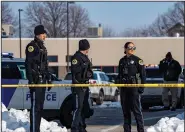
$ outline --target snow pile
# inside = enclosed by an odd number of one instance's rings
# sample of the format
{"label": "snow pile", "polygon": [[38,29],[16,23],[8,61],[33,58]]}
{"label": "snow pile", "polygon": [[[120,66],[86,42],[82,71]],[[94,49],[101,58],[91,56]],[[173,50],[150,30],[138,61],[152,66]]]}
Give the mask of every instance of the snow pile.
{"label": "snow pile", "polygon": [[[22,110],[17,110],[12,108],[8,111],[4,104],[2,102],[2,132],[30,132],[30,127],[29,112],[26,110],[20,111]],[[65,127],[63,128],[59,126],[58,125],[56,122],[49,122],[42,118],[41,123],[41,124],[40,128],[41,132],[67,132],[67,129]]]}
{"label": "snow pile", "polygon": [[146,131],[147,132],[184,132],[184,113],[180,114],[179,114],[175,117],[170,117],[172,118],[167,117],[160,119],[154,126],[150,126]]}
{"label": "snow pile", "polygon": [[116,102],[106,101],[107,102],[103,102],[103,104],[102,104],[98,106],[98,105],[92,107],[97,108],[108,108],[106,107],[113,108],[121,108],[121,106],[120,102]]}

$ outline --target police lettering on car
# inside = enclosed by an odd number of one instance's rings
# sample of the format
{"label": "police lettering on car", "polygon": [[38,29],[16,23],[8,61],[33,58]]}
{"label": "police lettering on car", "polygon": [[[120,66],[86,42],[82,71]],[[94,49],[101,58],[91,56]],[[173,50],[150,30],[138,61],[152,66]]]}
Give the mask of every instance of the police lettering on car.
{"label": "police lettering on car", "polygon": [[[26,52],[26,58],[25,62],[26,74],[29,84],[40,84],[51,83],[51,77],[48,70],[47,50],[45,46],[44,45],[44,41],[46,37],[46,32],[43,25],[39,25],[37,27],[36,25],[34,32],[35,36],[34,40],[29,43],[26,47],[25,54]],[[31,102],[30,121],[30,131],[33,132],[40,132],[41,115],[41,111],[43,110],[44,101],[45,97],[45,92],[46,88],[32,87],[30,89],[31,98]],[[48,99],[51,97],[47,97]],[[50,89],[51,88],[47,89],[50,90]]]}
{"label": "police lettering on car", "polygon": [[[135,84],[139,83],[139,80],[141,80],[141,83],[144,84],[146,79],[145,70],[143,62],[143,60],[138,57],[134,55],[134,50],[136,50],[136,49],[135,45],[131,42],[127,42],[124,47],[125,51],[124,53],[127,54],[122,58],[120,59],[119,64],[119,71],[116,83],[127,84]],[[145,91],[144,90],[143,88],[130,88],[132,87],[124,88],[124,87],[120,89],[120,92],[121,102],[124,118],[124,132],[131,132],[131,112],[132,110],[135,117],[137,125],[137,128],[138,132],[144,132],[144,123],[141,109],[140,94],[141,94]],[[139,76],[140,78],[140,79],[138,78]]]}

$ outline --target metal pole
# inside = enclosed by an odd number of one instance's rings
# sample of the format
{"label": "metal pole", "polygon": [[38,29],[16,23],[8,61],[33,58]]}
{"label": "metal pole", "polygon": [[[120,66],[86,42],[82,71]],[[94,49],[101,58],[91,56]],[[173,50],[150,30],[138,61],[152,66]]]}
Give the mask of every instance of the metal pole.
{"label": "metal pole", "polygon": [[21,53],[22,49],[21,40],[21,18],[20,14],[21,16],[21,11],[24,11],[22,9],[18,9],[19,13],[19,31],[20,45],[20,58],[22,58],[22,54]]}
{"label": "metal pole", "polygon": [[69,12],[68,8],[69,4],[67,0],[67,72],[69,72],[69,23],[68,25],[69,17]]}

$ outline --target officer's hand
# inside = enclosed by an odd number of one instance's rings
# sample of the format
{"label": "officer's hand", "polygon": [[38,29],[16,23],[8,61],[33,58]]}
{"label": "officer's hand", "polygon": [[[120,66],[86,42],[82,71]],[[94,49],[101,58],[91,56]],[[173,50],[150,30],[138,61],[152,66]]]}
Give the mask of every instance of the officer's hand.
{"label": "officer's hand", "polygon": [[140,94],[144,93],[144,88],[138,88],[138,93]]}

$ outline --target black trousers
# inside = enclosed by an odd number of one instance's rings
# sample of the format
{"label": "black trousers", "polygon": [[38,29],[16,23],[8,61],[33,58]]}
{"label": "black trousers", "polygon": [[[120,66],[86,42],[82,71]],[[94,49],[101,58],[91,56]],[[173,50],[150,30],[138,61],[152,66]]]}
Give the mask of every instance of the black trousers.
{"label": "black trousers", "polygon": [[73,114],[73,120],[72,124],[71,129],[76,132],[80,132],[81,129],[85,129],[86,127],[85,120],[86,116],[85,114],[87,113],[84,113],[90,109],[90,108],[88,100],[89,96],[89,89],[87,88],[84,89],[80,88],[74,88],[73,92],[74,96],[74,109],[75,107]]}
{"label": "black trousers", "polygon": [[135,117],[136,122],[137,124],[137,128],[138,132],[144,132],[144,124],[143,117],[142,113],[141,108],[140,96],[137,90],[137,88],[121,88],[120,92],[121,102],[124,118],[124,132],[131,132],[131,111],[132,111]]}
{"label": "black trousers", "polygon": [[31,96],[31,104],[30,119],[30,132],[40,132],[40,126],[41,120],[41,116],[44,104],[45,96],[45,92],[46,88],[35,88],[35,91],[30,90]]}

